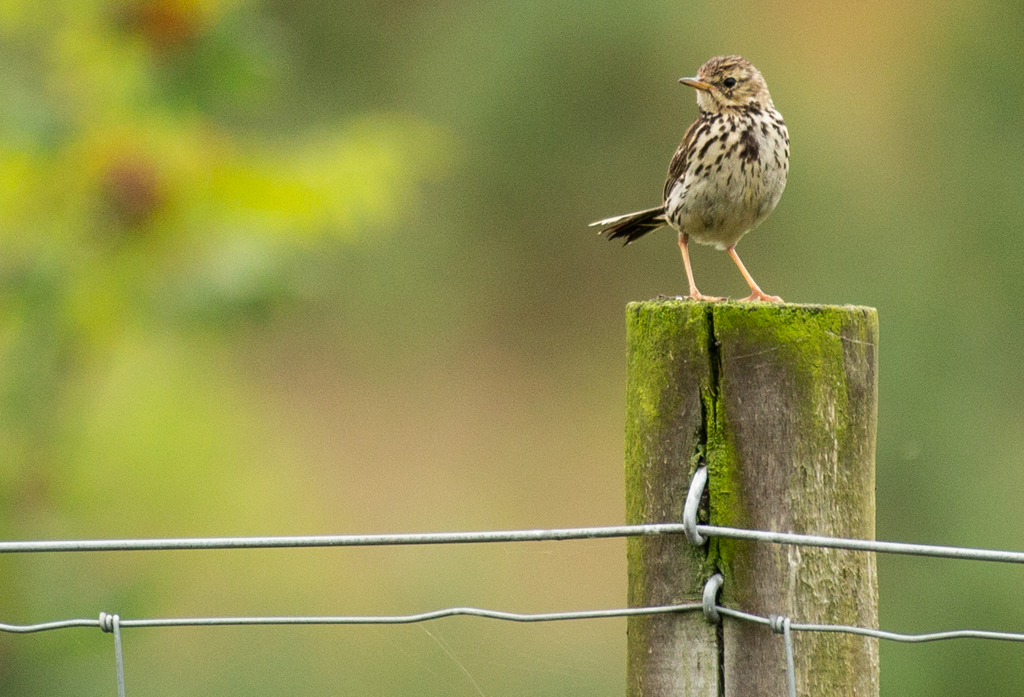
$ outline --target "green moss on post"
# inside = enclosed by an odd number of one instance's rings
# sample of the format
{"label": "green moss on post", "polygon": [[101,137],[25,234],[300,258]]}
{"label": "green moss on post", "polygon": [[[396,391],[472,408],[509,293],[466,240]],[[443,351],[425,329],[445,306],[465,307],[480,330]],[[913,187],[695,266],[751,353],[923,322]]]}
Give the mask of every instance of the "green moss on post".
{"label": "green moss on post", "polygon": [[[874,454],[877,378],[877,315],[873,308],[654,301],[630,304],[628,311],[628,370],[626,444],[627,523],[678,521],[696,460],[703,456],[710,467],[706,515],[713,524],[847,537],[874,538]],[[628,543],[629,601],[632,606],[674,603],[699,598],[705,580],[717,570],[724,574],[723,602],[751,613],[789,615],[796,621],[874,626],[877,621],[877,585],[873,554],[717,540],[698,550],[681,538],[636,538]],[[721,631],[707,625],[699,614],[630,619],[628,633],[628,696],[785,694],[783,643],[765,628],[727,620]],[[878,695],[876,641],[843,635],[799,633],[794,637],[799,693]]]}
{"label": "green moss on post", "polygon": [[[694,461],[702,440],[704,392],[711,389],[711,339],[703,305],[676,302],[668,313],[664,304],[634,303],[628,307],[628,384],[626,426],[626,515],[628,523],[679,521]],[[716,630],[695,613],[633,617],[628,620],[627,694],[633,697],[644,695],[719,695],[717,669],[707,670],[718,664]],[[706,551],[691,547],[683,537],[630,538],[627,543],[630,606],[646,606],[673,604],[700,599],[703,581],[713,569],[706,564]]]}

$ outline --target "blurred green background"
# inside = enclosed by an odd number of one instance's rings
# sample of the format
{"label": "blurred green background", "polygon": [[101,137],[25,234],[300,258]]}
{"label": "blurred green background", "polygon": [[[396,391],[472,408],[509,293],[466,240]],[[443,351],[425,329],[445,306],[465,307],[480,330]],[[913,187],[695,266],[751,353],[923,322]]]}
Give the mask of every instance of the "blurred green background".
{"label": "blurred green background", "polygon": [[[1024,7],[1018,2],[819,2],[493,1],[146,0],[135,2],[1,0],[0,5],[0,536],[17,539],[418,531],[616,524],[623,520],[624,304],[687,289],[673,234],[664,231],[624,250],[595,236],[588,221],[658,204],[668,159],[696,111],[693,93],[675,83],[714,54],[741,53],[760,67],[791,130],[793,157],[788,190],[770,221],[740,245],[744,260],[763,288],[790,301],[876,305],[881,323],[877,534],[884,539],[1024,549],[1024,410],[1024,322],[1019,235],[1024,223]],[[7,556],[0,560],[2,621],[27,623],[116,612],[126,617],[256,614],[390,614],[467,604],[525,612],[622,606],[625,599],[624,542],[444,548]],[[414,626],[125,630],[128,694],[623,695],[624,620],[522,626],[465,618]],[[975,563],[879,557],[881,625],[907,633],[960,627],[1024,630],[1021,569]],[[1015,695],[1024,681],[1024,654],[1018,645],[967,641],[915,646],[882,644],[882,695]],[[95,629],[0,637],[0,694],[109,695],[114,689],[112,641]],[[746,286],[725,255],[703,247],[693,250],[698,284],[706,293],[743,295]]]}

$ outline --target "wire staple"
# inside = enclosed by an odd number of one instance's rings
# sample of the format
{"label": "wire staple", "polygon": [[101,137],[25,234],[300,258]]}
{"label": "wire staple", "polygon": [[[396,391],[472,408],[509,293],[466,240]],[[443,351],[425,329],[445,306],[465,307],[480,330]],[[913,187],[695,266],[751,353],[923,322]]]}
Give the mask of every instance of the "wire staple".
{"label": "wire staple", "polygon": [[707,539],[697,531],[697,512],[708,478],[707,467],[701,464],[695,472],[688,491],[683,511],[683,525],[685,534],[690,543],[696,546],[703,546]]}
{"label": "wire staple", "polygon": [[717,573],[707,580],[703,590],[702,603],[703,614],[707,622],[713,625],[717,625],[721,623],[721,617],[717,609],[717,596],[724,582],[724,578],[721,573]]}

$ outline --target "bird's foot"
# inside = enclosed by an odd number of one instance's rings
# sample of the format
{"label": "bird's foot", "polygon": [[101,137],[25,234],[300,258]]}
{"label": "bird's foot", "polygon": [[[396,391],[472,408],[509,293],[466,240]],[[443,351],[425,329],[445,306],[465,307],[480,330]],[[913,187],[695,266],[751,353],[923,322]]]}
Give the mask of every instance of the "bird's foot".
{"label": "bird's foot", "polygon": [[774,296],[766,294],[758,288],[748,296],[739,300],[738,302],[750,302],[755,301],[764,302],[781,303],[784,301],[778,296]]}
{"label": "bird's foot", "polygon": [[704,295],[695,289],[690,292],[690,294],[685,298],[697,302],[720,302],[725,300],[727,298],[721,297]]}

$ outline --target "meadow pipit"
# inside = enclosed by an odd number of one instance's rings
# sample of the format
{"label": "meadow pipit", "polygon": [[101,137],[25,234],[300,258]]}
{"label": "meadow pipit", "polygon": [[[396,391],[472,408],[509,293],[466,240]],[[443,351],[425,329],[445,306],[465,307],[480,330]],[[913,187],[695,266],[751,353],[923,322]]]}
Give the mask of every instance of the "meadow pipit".
{"label": "meadow pipit", "polygon": [[734,249],[741,237],[764,221],[776,206],[785,187],[789,164],[789,137],[782,116],[776,111],[762,75],[751,63],[738,55],[711,58],[699,70],[696,78],[682,78],[680,82],[697,90],[698,118],[687,130],[671,161],[662,206],[598,221],[591,226],[601,226],[609,239],[624,238],[627,244],[667,224],[678,230],[678,242],[688,278],[690,299],[716,301],[723,298],[702,295],[695,285],[687,247],[690,238],[726,250],[750,286],[751,294],[741,300],[781,302],[781,298],[765,294],[749,274]]}

